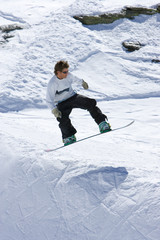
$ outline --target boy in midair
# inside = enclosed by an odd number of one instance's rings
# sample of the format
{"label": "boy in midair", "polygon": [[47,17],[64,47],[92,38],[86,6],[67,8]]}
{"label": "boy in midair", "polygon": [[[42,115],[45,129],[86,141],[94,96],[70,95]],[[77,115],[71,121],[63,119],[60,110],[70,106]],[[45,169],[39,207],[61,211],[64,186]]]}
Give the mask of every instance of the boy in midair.
{"label": "boy in midair", "polygon": [[72,124],[69,116],[73,108],[78,108],[82,109],[87,110],[95,121],[99,126],[100,133],[103,133],[111,130],[110,124],[107,121],[107,116],[101,112],[101,111],[97,106],[96,100],[76,93],[72,87],[72,83],[76,82],[80,85],[82,85],[84,89],[88,89],[88,84],[82,79],[78,78],[69,72],[69,65],[67,61],[61,61],[56,62],[54,69],[54,76],[50,80],[47,86],[47,91],[46,100],[49,107],[59,123],[59,127],[61,131],[64,145],[70,144],[76,141],[75,135],[77,131]]}

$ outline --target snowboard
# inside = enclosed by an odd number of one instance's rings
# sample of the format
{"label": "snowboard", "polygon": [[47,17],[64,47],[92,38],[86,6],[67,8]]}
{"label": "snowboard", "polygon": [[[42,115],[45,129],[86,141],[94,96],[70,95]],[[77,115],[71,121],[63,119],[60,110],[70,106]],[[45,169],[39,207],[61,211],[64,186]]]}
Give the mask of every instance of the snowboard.
{"label": "snowboard", "polygon": [[125,125],[115,128],[110,131],[104,133],[100,133],[94,134],[84,138],[80,139],[73,143],[65,146],[64,145],[56,148],[50,149],[43,150],[46,152],[51,152],[56,151],[63,148],[67,147],[79,142],[92,138],[103,134],[110,133],[114,131],[120,130],[124,128],[128,127],[134,123],[134,120],[129,123]]}

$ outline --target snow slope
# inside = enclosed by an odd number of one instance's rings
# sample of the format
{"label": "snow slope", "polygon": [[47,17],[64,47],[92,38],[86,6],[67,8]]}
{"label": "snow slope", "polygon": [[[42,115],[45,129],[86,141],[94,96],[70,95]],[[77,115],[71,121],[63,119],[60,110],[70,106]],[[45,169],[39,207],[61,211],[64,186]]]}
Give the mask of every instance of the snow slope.
{"label": "snow slope", "polygon": [[[17,1],[1,0],[0,11],[0,24],[19,23],[26,28],[15,32],[15,36],[5,45],[0,45],[0,117],[1,121],[0,130],[0,236],[1,240],[19,239],[34,240],[76,240],[158,240],[160,233],[160,135],[159,121],[160,117],[160,83],[159,79],[160,71],[159,65],[151,62],[152,58],[158,58],[160,53],[159,14],[152,16],[141,16],[132,21],[126,19],[117,21],[109,25],[101,25],[86,27],[72,18],[73,14],[90,13],[101,13],[107,11],[114,11],[126,5],[125,1],[95,1],[85,0],[76,1],[70,0],[65,3],[61,1]],[[97,137],[53,153],[45,153],[44,149],[61,145],[61,136],[56,121],[46,106],[45,99],[46,85],[52,75],[55,62],[61,59],[67,59],[70,64],[70,70],[87,81],[90,87],[88,91],[79,88],[77,92],[96,98],[99,107],[106,113],[113,128],[125,124],[134,119],[135,124],[126,129]],[[78,130],[77,139],[98,132],[97,126],[86,111],[75,109],[71,115],[72,122]],[[129,54],[122,49],[121,42],[129,39],[135,39],[144,42],[145,46],[138,51]],[[141,0],[141,6],[155,6],[158,2],[154,0],[146,1]],[[139,6],[139,1],[131,0],[126,4]]]}

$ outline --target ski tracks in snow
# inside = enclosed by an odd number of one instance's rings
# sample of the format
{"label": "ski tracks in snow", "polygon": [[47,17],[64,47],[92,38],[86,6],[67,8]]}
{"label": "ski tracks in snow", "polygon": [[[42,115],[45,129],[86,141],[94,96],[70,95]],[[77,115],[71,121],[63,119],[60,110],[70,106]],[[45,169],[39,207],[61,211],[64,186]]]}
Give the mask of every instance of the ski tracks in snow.
{"label": "ski tracks in snow", "polygon": [[5,13],[7,12],[0,11],[0,17],[1,17],[12,22],[16,22],[17,24],[17,22],[23,24],[27,23],[20,17],[17,17],[10,13]]}

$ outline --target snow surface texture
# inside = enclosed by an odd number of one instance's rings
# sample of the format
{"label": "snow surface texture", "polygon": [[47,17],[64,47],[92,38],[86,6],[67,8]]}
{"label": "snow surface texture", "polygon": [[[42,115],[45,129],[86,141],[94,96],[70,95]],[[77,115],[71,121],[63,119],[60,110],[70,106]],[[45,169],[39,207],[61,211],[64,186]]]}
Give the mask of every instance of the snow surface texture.
{"label": "snow surface texture", "polygon": [[[159,29],[160,15],[146,16],[140,16],[131,21],[127,19],[120,20],[108,25],[85,26],[71,17],[76,14],[94,14],[117,10],[125,6],[127,1],[83,0],[77,1],[69,0],[65,2],[61,0],[31,1],[21,1],[1,0],[0,9],[0,25],[5,24],[18,23],[24,26],[23,30],[14,32],[15,36],[5,45],[0,45],[0,85],[1,89],[0,98],[0,190],[0,240],[7,240],[105,240],[159,240],[160,232],[160,106],[160,65],[150,62],[154,58],[158,58],[160,54],[160,33]],[[54,153],[45,153],[43,149],[58,147],[61,143],[61,135],[56,121],[47,108],[45,101],[46,85],[53,73],[54,64],[60,59],[68,60],[72,72],[87,81],[90,87],[87,91],[79,88],[78,92],[97,99],[99,108],[106,113],[113,128],[127,123],[134,119],[135,123],[127,129],[107,134],[73,145]],[[98,127],[86,111],[75,109],[71,115],[72,121],[78,131],[77,135],[78,139],[98,132]],[[138,40],[146,45],[138,51],[128,53],[123,50],[121,42],[130,39]],[[153,0],[141,0],[141,6],[149,6],[156,5],[159,1]],[[128,0],[127,4],[134,6],[139,5],[139,0]]]}

